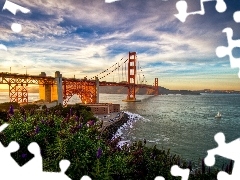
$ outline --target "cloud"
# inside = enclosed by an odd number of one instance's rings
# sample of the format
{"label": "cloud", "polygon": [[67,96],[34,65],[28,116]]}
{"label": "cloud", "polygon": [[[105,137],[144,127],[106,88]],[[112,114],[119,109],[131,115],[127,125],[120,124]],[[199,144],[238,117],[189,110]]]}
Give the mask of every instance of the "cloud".
{"label": "cloud", "polygon": [[[190,74],[200,73],[201,67],[211,71],[211,69],[207,68],[209,63],[213,64],[213,69],[219,68],[221,74],[226,71],[221,66],[225,66],[229,63],[228,58],[216,59],[215,48],[220,45],[226,45],[226,36],[221,32],[223,27],[230,24],[234,29],[239,27],[229,19],[231,13],[227,12],[227,19],[222,13],[218,19],[217,13],[206,13],[206,16],[194,16],[188,17],[186,23],[182,23],[173,16],[177,13],[175,6],[175,2],[170,1],[138,0],[123,0],[112,3],[105,3],[105,0],[100,1],[90,0],[86,1],[82,0],[50,0],[52,1],[40,0],[33,1],[25,0],[20,0],[16,3],[31,10],[31,14],[25,14],[17,13],[15,16],[5,10],[0,13],[0,17],[4,19],[0,25],[0,44],[5,44],[8,48],[8,52],[4,52],[0,57],[1,66],[0,71],[7,71],[11,65],[22,70],[22,72],[26,71],[21,67],[26,65],[30,73],[39,74],[42,70],[52,75],[55,70],[62,71],[63,75],[72,77],[72,73],[76,73],[76,76],[81,77],[87,76],[90,77],[101,72],[108,67],[112,66],[122,58],[127,59],[129,51],[136,51],[141,65],[145,70],[150,79],[157,76],[161,73],[179,77]],[[21,33],[13,33],[10,28],[13,22],[21,23],[23,28]],[[195,4],[190,4],[190,10],[194,10],[198,8]],[[212,73],[217,73],[217,71],[212,71]]]}

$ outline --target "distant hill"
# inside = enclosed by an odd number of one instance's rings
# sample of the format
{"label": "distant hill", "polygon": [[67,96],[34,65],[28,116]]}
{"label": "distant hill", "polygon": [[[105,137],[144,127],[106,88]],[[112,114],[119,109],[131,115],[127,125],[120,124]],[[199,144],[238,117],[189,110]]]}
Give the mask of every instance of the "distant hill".
{"label": "distant hill", "polygon": [[[115,86],[101,86],[99,87],[99,91],[100,93],[113,94],[127,94],[128,90],[128,88],[127,87]],[[153,89],[143,88],[136,88],[136,94],[141,95],[152,95],[154,94],[154,90]],[[169,90],[163,87],[159,87],[159,94],[168,94]]]}
{"label": "distant hill", "polygon": [[[99,88],[99,92],[101,93],[112,94],[127,94],[127,87],[111,86],[100,86]],[[200,95],[200,93],[195,91],[183,90],[170,90],[163,87],[159,87],[159,94],[174,94],[191,95]],[[136,94],[141,95],[154,95],[154,91],[153,89],[141,88],[136,88]]]}

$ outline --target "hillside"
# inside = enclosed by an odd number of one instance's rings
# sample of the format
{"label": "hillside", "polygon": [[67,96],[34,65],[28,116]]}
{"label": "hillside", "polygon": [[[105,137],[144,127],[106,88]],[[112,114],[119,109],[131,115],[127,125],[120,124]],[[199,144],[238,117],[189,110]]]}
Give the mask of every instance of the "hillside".
{"label": "hillside", "polygon": [[[101,86],[99,87],[99,91],[100,93],[113,94],[127,94],[128,88],[126,87],[110,86]],[[141,88],[136,88],[136,94],[141,95],[145,95],[145,94],[149,95],[153,95],[154,94],[154,90],[153,89]],[[169,92],[169,90],[163,87],[159,87],[159,94],[168,94]]]}

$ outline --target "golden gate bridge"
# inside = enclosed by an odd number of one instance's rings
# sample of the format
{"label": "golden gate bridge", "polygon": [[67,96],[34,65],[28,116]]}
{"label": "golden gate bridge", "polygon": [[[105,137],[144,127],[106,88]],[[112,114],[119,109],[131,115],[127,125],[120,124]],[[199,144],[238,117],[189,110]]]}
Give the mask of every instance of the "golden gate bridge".
{"label": "golden gate bridge", "polygon": [[[154,95],[158,95],[158,78],[155,78],[153,85],[148,85],[145,77],[143,74],[143,80],[141,80],[139,72],[139,77],[137,77],[137,72],[139,69],[139,63],[137,71],[137,58],[136,52],[129,52],[128,59],[123,61],[123,58],[118,62],[113,65],[109,68],[103,71],[97,75],[89,79],[88,80],[86,76],[84,79],[70,78],[66,78],[61,76],[63,75],[58,71],[55,72],[55,77],[47,76],[45,72],[43,72],[39,75],[34,75],[11,73],[0,73],[0,84],[7,84],[9,88],[9,96],[10,102],[28,103],[28,93],[27,86],[35,84],[35,85],[39,85],[39,98],[47,102],[57,101],[59,105],[59,103],[66,105],[71,97],[74,95],[78,95],[82,102],[86,104],[94,104],[99,103],[99,86],[120,86],[127,87],[127,97],[125,101],[129,102],[133,102],[137,101],[135,96],[136,94],[136,88],[146,88],[154,90]],[[114,81],[114,75],[113,77],[113,82],[99,81],[104,79],[111,74],[114,74],[114,72],[118,72],[118,78],[119,82]],[[119,76],[121,67],[122,69],[122,81],[120,81],[120,76]],[[124,76],[127,78],[123,81]]]}

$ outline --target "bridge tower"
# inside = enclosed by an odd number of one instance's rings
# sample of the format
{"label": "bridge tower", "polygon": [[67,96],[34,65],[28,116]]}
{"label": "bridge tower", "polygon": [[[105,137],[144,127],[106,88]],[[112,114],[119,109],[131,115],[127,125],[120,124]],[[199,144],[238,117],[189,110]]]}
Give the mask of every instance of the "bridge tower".
{"label": "bridge tower", "polygon": [[55,82],[56,80],[55,89],[56,87],[55,93],[55,95],[56,93],[55,98],[58,102],[58,104],[63,104],[63,96],[62,81],[62,73],[61,75],[59,71],[56,71],[55,74]]}
{"label": "bridge tower", "polygon": [[141,100],[136,100],[135,94],[136,82],[135,84],[136,80],[136,67],[137,61],[136,63],[137,59],[136,52],[129,52],[128,65],[128,92],[127,99],[122,101],[129,102],[138,102]]}
{"label": "bridge tower", "polygon": [[[44,81],[39,84],[39,97],[40,99],[50,103],[54,101],[57,101],[57,104],[63,104],[63,100],[62,83],[62,73],[61,75],[59,71],[56,71],[55,74],[55,79],[52,81]],[[38,76],[45,78],[43,77],[46,77],[46,73],[45,72],[41,72],[42,73]]]}
{"label": "bridge tower", "polygon": [[154,84],[155,90],[154,96],[155,94],[155,96],[159,95],[158,84],[158,78],[155,78]]}

